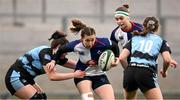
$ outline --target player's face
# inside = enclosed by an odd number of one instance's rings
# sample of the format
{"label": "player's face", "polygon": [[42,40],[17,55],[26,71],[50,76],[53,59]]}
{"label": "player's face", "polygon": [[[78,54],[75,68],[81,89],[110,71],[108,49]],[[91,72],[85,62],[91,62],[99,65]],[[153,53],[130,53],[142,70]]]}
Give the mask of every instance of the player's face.
{"label": "player's face", "polygon": [[89,49],[93,47],[94,44],[96,39],[96,35],[92,35],[88,36],[86,35],[81,39],[84,46],[84,47]]}
{"label": "player's face", "polygon": [[121,28],[122,29],[126,29],[127,25],[128,21],[129,23],[129,18],[125,16],[118,16],[116,17],[115,18],[116,22]]}

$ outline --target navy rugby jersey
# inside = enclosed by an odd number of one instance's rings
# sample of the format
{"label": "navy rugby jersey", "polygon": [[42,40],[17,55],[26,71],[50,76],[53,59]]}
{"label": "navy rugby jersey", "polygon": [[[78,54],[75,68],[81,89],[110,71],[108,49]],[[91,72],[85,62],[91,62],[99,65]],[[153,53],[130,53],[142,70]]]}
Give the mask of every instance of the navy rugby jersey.
{"label": "navy rugby jersey", "polygon": [[102,52],[108,49],[111,49],[114,53],[117,58],[119,55],[119,50],[118,45],[114,42],[110,40],[107,38],[96,38],[96,40],[94,46],[90,49],[85,48],[80,40],[76,40],[69,43],[63,47],[60,47],[56,54],[55,59],[56,60],[62,53],[67,52],[77,52],[79,55],[79,59],[75,70],[80,70],[84,71],[89,65],[87,65],[87,63],[89,60],[93,60],[97,62],[99,57]]}
{"label": "navy rugby jersey", "polygon": [[126,44],[124,48],[126,48],[131,52],[130,63],[130,64],[135,63],[141,65],[145,65],[145,67],[151,67],[150,69],[154,70],[152,71],[157,71],[157,63],[156,61],[159,54],[159,53],[163,53],[165,51],[169,51],[171,54],[171,52],[170,48],[165,40],[164,40],[159,36],[155,34],[149,33],[145,36],[135,36]]}
{"label": "navy rugby jersey", "polygon": [[141,31],[143,27],[141,24],[133,22],[131,22],[132,24],[132,28],[127,32],[122,31],[120,27],[121,26],[116,27],[112,32],[110,38],[112,40],[116,42],[116,43],[120,42],[120,43],[123,47],[128,41],[129,40],[132,38],[132,32],[136,31],[134,30]]}

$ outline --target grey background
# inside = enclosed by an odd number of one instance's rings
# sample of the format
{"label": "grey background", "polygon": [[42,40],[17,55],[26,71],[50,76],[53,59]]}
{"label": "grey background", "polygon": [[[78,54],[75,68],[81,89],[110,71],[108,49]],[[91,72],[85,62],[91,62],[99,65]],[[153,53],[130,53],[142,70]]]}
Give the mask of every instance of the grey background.
{"label": "grey background", "polygon": [[[97,33],[97,36],[109,37],[111,32],[116,26],[115,20],[113,16],[113,13],[116,8],[123,5],[125,3],[129,3],[130,9],[130,16],[132,16],[131,20],[141,23],[145,17],[150,16],[155,16],[159,17],[161,22],[162,28],[159,32],[168,42],[171,46],[173,58],[177,60],[178,63],[180,63],[180,44],[179,42],[180,36],[179,37],[180,32],[180,11],[179,13],[180,5],[179,7],[180,1],[178,0],[46,0],[46,18],[47,19],[43,20],[42,11],[43,11],[42,4],[43,0],[16,0],[17,3],[16,8],[16,13],[18,16],[14,20],[13,13],[14,9],[12,0],[0,0],[0,96],[2,97],[9,94],[5,87],[4,78],[5,74],[11,64],[13,64],[16,59],[27,51],[35,47],[42,45],[49,45],[48,39],[52,33],[56,30],[61,30],[65,29],[68,35],[68,39],[71,41],[79,38],[80,37],[69,32],[67,28],[70,26],[70,22],[72,18],[78,18],[85,22],[89,26],[94,27]],[[79,94],[74,84],[72,79],[64,81],[49,81],[46,75],[41,76],[36,78],[36,82],[42,87],[44,91],[48,93],[48,95],[56,94],[57,95],[64,94],[68,95],[73,94]],[[178,68],[174,69],[170,67],[167,78],[162,78],[159,73],[159,79],[161,90],[165,93],[169,93],[178,94],[175,96],[180,97],[180,86],[179,88],[180,80],[180,69]],[[123,70],[120,65],[107,72],[109,78],[116,94],[122,94],[122,80]],[[72,72],[73,70],[62,67],[57,65],[58,72]],[[70,53],[68,57],[76,60],[77,56],[76,54]],[[162,68],[162,60],[161,55],[158,60],[159,62],[159,69]],[[103,9],[100,8],[104,2]],[[160,1],[160,6],[158,6],[158,1]],[[12,98],[11,96],[7,98]]]}

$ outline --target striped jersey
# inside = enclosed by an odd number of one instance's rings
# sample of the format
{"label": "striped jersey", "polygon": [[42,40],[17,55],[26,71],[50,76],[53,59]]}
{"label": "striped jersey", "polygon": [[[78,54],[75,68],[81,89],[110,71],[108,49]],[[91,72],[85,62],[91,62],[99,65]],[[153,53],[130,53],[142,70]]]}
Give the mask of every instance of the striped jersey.
{"label": "striped jersey", "polygon": [[[44,74],[45,72],[43,66],[44,66],[51,61],[53,57],[51,56],[53,56],[52,53],[52,49],[48,46],[40,46],[38,47],[37,47],[29,51],[24,55],[19,57],[17,61],[21,63],[21,67],[23,67],[26,71],[29,74],[33,77],[37,76],[38,75]],[[65,59],[60,60],[62,61],[58,60],[58,64],[61,64],[59,65],[66,63],[68,59],[65,58]]]}

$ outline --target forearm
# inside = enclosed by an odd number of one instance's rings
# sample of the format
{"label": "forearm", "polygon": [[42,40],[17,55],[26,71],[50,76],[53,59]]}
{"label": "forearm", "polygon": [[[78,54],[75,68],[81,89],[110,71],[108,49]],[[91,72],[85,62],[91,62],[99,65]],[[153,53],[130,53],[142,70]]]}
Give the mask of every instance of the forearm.
{"label": "forearm", "polygon": [[68,62],[63,65],[63,66],[67,68],[74,69],[75,69],[76,65],[77,62],[73,60],[68,59],[70,60],[66,61]]}
{"label": "forearm", "polygon": [[75,74],[73,73],[60,73],[54,72],[50,72],[49,75],[48,75],[50,80],[55,81],[67,80],[68,79],[74,78]]}
{"label": "forearm", "polygon": [[163,72],[166,72],[170,65],[170,62],[164,62],[163,65]]}
{"label": "forearm", "polygon": [[120,62],[123,68],[126,69],[128,67],[128,63],[127,60],[120,60]]}
{"label": "forearm", "polygon": [[123,49],[119,57],[119,60],[123,68],[126,69],[128,66],[127,57],[129,56],[130,52],[129,53],[128,49],[124,48],[126,49]]}
{"label": "forearm", "polygon": [[163,52],[162,54],[163,58],[163,72],[166,72],[171,63],[171,58],[170,53],[166,51],[167,52]]}

